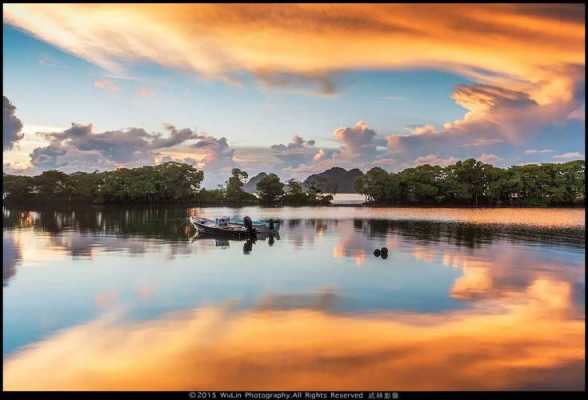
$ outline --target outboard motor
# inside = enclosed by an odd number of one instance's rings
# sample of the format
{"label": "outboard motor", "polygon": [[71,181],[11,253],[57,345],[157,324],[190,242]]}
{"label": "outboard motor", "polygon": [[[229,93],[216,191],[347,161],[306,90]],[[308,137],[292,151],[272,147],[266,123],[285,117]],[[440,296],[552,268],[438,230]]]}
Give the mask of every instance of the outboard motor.
{"label": "outboard motor", "polygon": [[245,227],[250,235],[254,235],[255,234],[255,230],[253,227],[252,221],[250,217],[249,216],[245,216],[243,222]]}
{"label": "outboard motor", "polygon": [[274,223],[273,219],[269,219],[268,223],[268,227],[272,232],[274,229]]}

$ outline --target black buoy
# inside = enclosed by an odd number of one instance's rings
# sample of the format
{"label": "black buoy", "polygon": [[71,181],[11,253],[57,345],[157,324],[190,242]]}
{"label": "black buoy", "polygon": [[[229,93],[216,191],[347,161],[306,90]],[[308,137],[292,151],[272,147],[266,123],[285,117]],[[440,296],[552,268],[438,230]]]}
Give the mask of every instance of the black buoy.
{"label": "black buoy", "polygon": [[381,249],[375,249],[373,254],[375,255],[373,256],[379,257],[381,253],[380,250]]}
{"label": "black buoy", "polygon": [[380,250],[380,254],[381,254],[383,259],[386,260],[384,259],[388,258],[388,249],[386,247],[382,247]]}

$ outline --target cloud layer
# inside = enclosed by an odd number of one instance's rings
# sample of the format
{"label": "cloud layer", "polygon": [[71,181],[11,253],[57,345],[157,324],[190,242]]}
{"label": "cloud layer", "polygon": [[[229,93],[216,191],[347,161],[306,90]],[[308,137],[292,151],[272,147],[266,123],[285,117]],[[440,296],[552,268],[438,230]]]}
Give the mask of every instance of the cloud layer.
{"label": "cloud layer", "polygon": [[280,160],[286,166],[295,166],[307,164],[312,161],[319,154],[320,150],[315,147],[315,140],[304,140],[301,136],[295,135],[290,143],[285,145],[283,144],[272,145],[270,148],[274,156]]}
{"label": "cloud layer", "polygon": [[[174,159],[195,165],[211,172],[224,172],[232,167],[234,150],[230,148],[226,138],[217,138],[189,129],[178,129],[171,125],[165,125],[166,133],[151,133],[139,128],[102,132],[94,132],[92,125],[73,124],[70,128],[58,133],[45,133],[41,134],[50,142],[47,146],[36,148],[31,154],[31,165],[38,170],[59,169],[67,171],[87,171],[147,165]],[[188,155],[172,157],[165,151],[177,150],[180,145]]]}
{"label": "cloud layer", "polygon": [[570,79],[559,72],[563,65],[584,65],[584,5],[401,5],[234,5],[144,4],[139,7],[128,5],[67,5],[10,4],[4,7],[5,21],[65,50],[114,72],[122,71],[128,61],[145,60],[166,66],[194,71],[206,77],[234,80],[237,72],[246,71],[257,76],[262,82],[281,86],[318,81],[318,90],[326,93],[334,91],[327,79],[330,73],[343,70],[430,67],[453,71],[482,82],[527,91],[536,102],[549,103],[569,95]]}

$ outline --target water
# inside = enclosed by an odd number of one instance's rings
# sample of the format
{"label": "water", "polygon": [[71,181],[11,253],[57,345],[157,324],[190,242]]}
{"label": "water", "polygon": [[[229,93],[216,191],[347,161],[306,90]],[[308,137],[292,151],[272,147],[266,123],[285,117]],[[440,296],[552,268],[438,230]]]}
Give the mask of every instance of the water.
{"label": "water", "polygon": [[[346,207],[323,208],[163,209],[110,209],[42,210],[4,209],[3,264],[4,333],[4,389],[143,389],[182,390],[203,389],[314,390],[584,389],[585,275],[584,210],[508,209],[381,209]],[[253,242],[197,238],[183,225],[188,214],[211,217],[224,215],[282,219],[280,236]],[[385,246],[390,250],[387,259],[374,257],[373,250]]]}

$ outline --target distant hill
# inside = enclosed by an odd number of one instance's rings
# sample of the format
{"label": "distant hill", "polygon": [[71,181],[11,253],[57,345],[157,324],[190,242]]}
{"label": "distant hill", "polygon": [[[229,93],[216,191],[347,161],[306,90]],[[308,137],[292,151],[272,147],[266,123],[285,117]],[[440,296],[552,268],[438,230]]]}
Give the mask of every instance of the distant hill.
{"label": "distant hill", "polygon": [[348,171],[339,167],[333,167],[321,173],[310,175],[304,182],[304,186],[309,189],[313,184],[324,192],[331,193],[356,193],[354,186],[356,179],[363,175],[362,171],[356,168]]}
{"label": "distant hill", "polygon": [[255,193],[256,191],[256,187],[257,183],[267,175],[265,172],[262,172],[249,179],[249,181],[244,185],[243,190],[246,192],[251,193]]}

